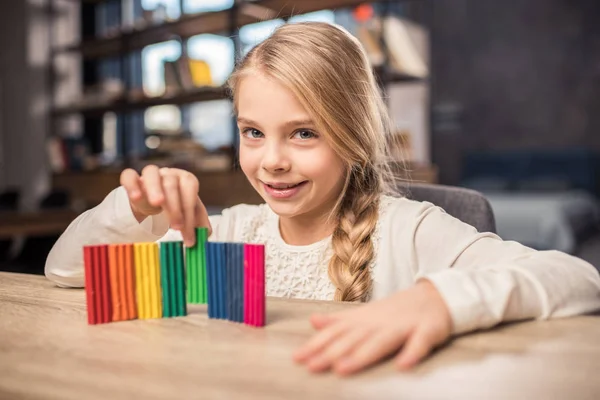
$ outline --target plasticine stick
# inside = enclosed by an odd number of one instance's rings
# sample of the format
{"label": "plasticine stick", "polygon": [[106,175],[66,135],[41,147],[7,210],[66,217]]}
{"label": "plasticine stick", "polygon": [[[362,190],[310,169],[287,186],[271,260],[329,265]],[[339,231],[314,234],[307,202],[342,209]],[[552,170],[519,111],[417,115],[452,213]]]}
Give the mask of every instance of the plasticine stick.
{"label": "plasticine stick", "polygon": [[158,247],[157,243],[138,243],[134,244],[135,254],[138,316],[140,319],[161,318],[162,312],[160,278]]}
{"label": "plasticine stick", "polygon": [[160,283],[160,265],[158,244],[152,243],[147,246],[149,252],[151,284],[150,287],[151,302],[152,318],[162,318],[162,293]]}
{"label": "plasticine stick", "polygon": [[217,271],[216,275],[217,277],[218,311],[218,319],[227,319],[226,301],[227,295],[227,278],[226,274],[227,262],[227,257],[225,243],[218,243],[217,246]]}
{"label": "plasticine stick", "polygon": [[177,305],[176,310],[178,316],[183,316],[187,315],[186,288],[185,281],[186,283],[185,271],[185,267],[183,253],[183,242],[177,242],[173,244],[175,256],[175,260],[176,294],[175,300]]}
{"label": "plasticine stick", "polygon": [[260,245],[246,244],[244,251],[245,262],[244,289],[244,323],[253,326],[265,326],[265,296],[264,253],[264,246]]}
{"label": "plasticine stick", "polygon": [[186,249],[186,256],[188,291],[188,302],[196,304],[207,304],[206,263],[206,251],[205,244],[207,240],[207,228],[200,227],[195,229],[196,237],[196,241],[195,245]]}
{"label": "plasticine stick", "polygon": [[123,267],[124,273],[123,289],[125,301],[125,319],[129,320],[137,318],[135,291],[135,268],[133,252],[133,244],[124,244],[120,246],[120,252],[119,257],[121,261],[121,266]]}
{"label": "plasticine stick", "polygon": [[118,249],[119,245],[110,244],[108,248],[108,254],[110,277],[110,282],[112,306],[112,321],[120,321],[124,319],[122,311],[123,305],[123,299],[121,291],[121,278],[122,266],[118,257]]}
{"label": "plasticine stick", "polygon": [[101,322],[106,323],[111,322],[112,318],[110,280],[110,272],[108,262],[108,245],[95,246],[95,251],[97,252],[100,265],[101,294],[102,314]]}
{"label": "plasticine stick", "polygon": [[227,269],[226,273],[227,277],[227,319],[236,322],[244,322],[243,311],[243,298],[244,288],[243,284],[244,262],[243,253],[244,255],[244,245],[240,243],[226,243],[227,253]]}
{"label": "plasticine stick", "polygon": [[85,285],[87,305],[88,324],[98,324],[97,305],[97,295],[95,289],[95,281],[92,249],[90,246],[84,246],[84,267]]}
{"label": "plasticine stick", "polygon": [[215,297],[216,292],[215,277],[215,258],[216,252],[214,248],[215,244],[211,242],[205,242],[206,252],[206,270],[207,286],[208,308],[208,314],[209,318],[216,318],[215,313],[216,302]]}
{"label": "plasticine stick", "polygon": [[171,304],[171,294],[169,282],[169,243],[163,241],[160,245],[160,257],[161,279],[162,292],[163,312],[163,317],[172,317],[173,315]]}
{"label": "plasticine stick", "polygon": [[84,257],[86,288],[86,295],[88,310],[88,323],[93,324],[106,323],[112,321],[111,292],[108,258],[108,245],[95,245],[93,246],[84,246]]}

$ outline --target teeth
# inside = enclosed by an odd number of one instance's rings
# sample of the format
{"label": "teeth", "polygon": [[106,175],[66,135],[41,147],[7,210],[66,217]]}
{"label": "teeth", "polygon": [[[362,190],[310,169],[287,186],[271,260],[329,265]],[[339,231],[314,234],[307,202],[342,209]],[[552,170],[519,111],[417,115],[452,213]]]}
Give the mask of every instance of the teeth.
{"label": "teeth", "polygon": [[292,184],[288,185],[268,185],[271,187],[277,189],[284,189],[291,188],[297,186],[297,184]]}

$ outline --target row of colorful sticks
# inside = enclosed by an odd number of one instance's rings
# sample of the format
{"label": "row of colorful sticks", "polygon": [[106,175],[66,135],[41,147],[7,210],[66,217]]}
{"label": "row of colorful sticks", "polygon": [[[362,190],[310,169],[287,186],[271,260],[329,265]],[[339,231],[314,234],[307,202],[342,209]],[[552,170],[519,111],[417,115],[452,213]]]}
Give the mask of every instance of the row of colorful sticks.
{"label": "row of colorful sticks", "polygon": [[187,304],[208,304],[208,318],[225,319],[254,326],[265,326],[265,284],[264,245],[254,244],[208,242],[206,228],[196,228],[196,245],[184,249],[182,242],[145,243],[99,245],[84,246],[85,282],[88,317],[88,324],[95,324],[128,320],[183,316],[187,315]]}

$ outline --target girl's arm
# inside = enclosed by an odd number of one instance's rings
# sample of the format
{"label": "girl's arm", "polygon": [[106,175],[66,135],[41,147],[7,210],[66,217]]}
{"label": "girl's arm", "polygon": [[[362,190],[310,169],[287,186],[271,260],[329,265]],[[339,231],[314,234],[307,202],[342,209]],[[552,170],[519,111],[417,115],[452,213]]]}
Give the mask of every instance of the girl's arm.
{"label": "girl's arm", "polygon": [[420,213],[414,221],[414,229],[408,229],[412,234],[411,254],[418,269],[417,278],[425,278],[434,284],[448,307],[452,318],[453,333],[460,333],[493,326],[500,322],[536,318],[542,319],[570,316],[600,309],[600,275],[594,267],[583,260],[558,251],[537,251],[515,242],[505,241],[490,233],[478,233],[474,228],[443,212],[440,208],[424,204]]}
{"label": "girl's arm", "polygon": [[430,204],[398,200],[387,215],[383,225],[380,252],[383,252],[374,278],[380,287],[382,297],[365,305],[330,315],[315,315],[310,321],[318,333],[295,353],[295,359],[313,371],[322,371],[330,368],[341,374],[354,373],[394,353],[398,353],[395,363],[401,369],[411,368],[452,335],[492,326],[500,322],[533,318],[563,317],[600,309],[600,276],[590,264],[569,255],[555,251],[536,251],[514,242],[505,242],[493,234],[481,233]]}
{"label": "girl's arm", "polygon": [[181,240],[181,234],[177,231],[170,230],[168,221],[163,213],[148,217],[141,223],[137,221],[132,212],[127,194],[123,187],[119,187],[111,192],[99,205],[83,213],[72,222],[54,245],[47,258],[45,268],[46,277],[60,286],[67,287],[84,287],[83,246],[97,244],[144,242],[156,241],[162,238],[170,240]]}
{"label": "girl's arm", "polygon": [[[211,221],[203,204],[198,196],[199,182],[192,173],[174,168],[159,168],[153,165],[144,167],[141,175],[131,169],[123,170],[120,179],[122,186],[110,193],[100,205],[84,213],[73,221],[54,246],[47,259],[45,273],[48,278],[61,286],[82,287],[84,283],[83,246],[95,244],[126,243],[155,241],[161,238],[169,240],[183,240],[186,245],[191,246],[195,241],[195,226],[206,226],[211,232]],[[169,227],[173,227],[179,232],[169,231]]]}

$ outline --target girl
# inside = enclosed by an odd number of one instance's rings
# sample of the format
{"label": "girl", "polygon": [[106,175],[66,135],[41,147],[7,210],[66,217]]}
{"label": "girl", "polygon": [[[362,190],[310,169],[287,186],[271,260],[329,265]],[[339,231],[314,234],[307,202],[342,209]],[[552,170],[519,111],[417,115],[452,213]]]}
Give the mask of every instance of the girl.
{"label": "girl", "polygon": [[262,205],[238,205],[209,218],[198,194],[199,183],[193,174],[177,169],[146,167],[140,175],[128,169],[121,174],[121,186],[109,194],[101,204],[78,217],[58,240],[47,259],[46,276],[60,286],[83,287],[82,245],[100,243],[183,239],[187,246],[194,244],[194,226],[207,226],[212,232],[209,240],[265,243],[266,247],[267,294],[273,296],[368,303],[360,307],[334,315],[313,315],[311,322],[318,333],[293,356],[313,371],[333,370],[342,374],[354,373],[398,351],[397,366],[404,369],[414,365],[453,335],[490,327],[504,321],[569,316],[594,310],[600,307],[600,277],[592,265],[557,251],[538,252],[488,233],[480,233],[433,205],[390,195],[392,182],[386,165],[385,142],[391,126],[367,57],[358,40],[340,28],[322,23],[286,24],[248,54],[229,80],[240,132],[240,166],[250,182],[267,203]]}

